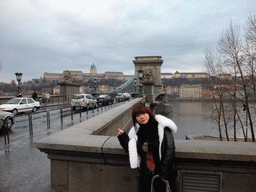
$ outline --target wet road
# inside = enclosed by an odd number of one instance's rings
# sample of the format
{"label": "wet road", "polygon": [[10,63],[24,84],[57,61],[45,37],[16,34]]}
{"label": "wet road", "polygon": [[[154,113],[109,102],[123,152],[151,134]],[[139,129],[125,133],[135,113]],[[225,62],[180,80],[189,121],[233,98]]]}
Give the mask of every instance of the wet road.
{"label": "wet road", "polygon": [[[0,134],[0,192],[47,192],[51,191],[50,186],[50,161],[45,153],[43,153],[33,146],[33,142],[40,139],[79,123],[108,110],[113,107],[102,107],[104,108],[95,109],[93,114],[93,110],[81,113],[81,118],[79,113],[75,113],[72,121],[70,115],[66,115],[63,120],[63,125],[61,125],[59,109],[50,111],[50,129],[47,128],[47,122],[46,113],[41,113],[38,110],[38,114],[33,114],[33,136],[30,136],[29,131],[28,115],[27,114],[16,117],[12,130],[13,131],[10,135],[10,144],[5,145],[3,134]],[[113,108],[119,105],[123,103],[116,103]]]}

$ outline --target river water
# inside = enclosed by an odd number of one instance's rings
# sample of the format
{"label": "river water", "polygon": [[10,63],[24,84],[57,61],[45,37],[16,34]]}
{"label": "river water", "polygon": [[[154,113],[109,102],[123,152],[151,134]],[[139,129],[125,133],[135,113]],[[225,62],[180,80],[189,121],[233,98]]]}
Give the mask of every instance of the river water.
{"label": "river water", "polygon": [[[173,112],[172,113],[168,115],[176,124],[178,128],[178,132],[174,134],[175,139],[185,139],[187,134],[187,136],[208,136],[219,137],[219,133],[217,124],[215,120],[211,117],[211,109],[213,109],[213,103],[205,102],[189,102],[177,101],[173,101],[173,102],[166,104],[171,107]],[[242,131],[238,129],[237,133],[237,137],[242,137]],[[233,138],[233,131],[231,128],[229,131],[229,136]],[[222,136],[225,137],[224,130],[222,132]],[[248,135],[249,137],[249,132]]]}

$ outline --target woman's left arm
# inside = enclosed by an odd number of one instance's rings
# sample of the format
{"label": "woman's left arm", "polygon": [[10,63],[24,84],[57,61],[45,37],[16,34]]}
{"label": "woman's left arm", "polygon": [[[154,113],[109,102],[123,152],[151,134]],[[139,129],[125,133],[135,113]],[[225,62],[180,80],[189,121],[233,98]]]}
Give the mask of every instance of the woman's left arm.
{"label": "woman's left arm", "polygon": [[[176,173],[175,160],[175,147],[174,140],[172,132],[169,128],[165,128],[164,131],[164,137],[162,149],[162,155],[161,166],[161,170],[160,175],[162,179],[167,180],[170,175],[176,177]],[[171,175],[174,174],[175,174],[175,175]]]}

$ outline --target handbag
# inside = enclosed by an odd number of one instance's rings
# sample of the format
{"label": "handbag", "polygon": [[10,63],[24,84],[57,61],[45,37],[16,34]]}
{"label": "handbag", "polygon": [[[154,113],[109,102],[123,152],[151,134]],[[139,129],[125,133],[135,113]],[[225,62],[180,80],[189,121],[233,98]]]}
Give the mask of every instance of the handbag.
{"label": "handbag", "polygon": [[[156,178],[161,177],[158,175],[154,175],[156,176],[153,176],[151,183],[151,192],[154,192],[153,183]],[[170,186],[168,181],[166,184],[166,192],[171,192]]]}

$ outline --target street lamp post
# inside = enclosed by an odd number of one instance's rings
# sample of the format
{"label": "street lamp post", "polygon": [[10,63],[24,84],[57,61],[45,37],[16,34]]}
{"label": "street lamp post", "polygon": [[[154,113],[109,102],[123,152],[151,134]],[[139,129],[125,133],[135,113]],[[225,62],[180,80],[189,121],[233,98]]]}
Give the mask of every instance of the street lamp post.
{"label": "street lamp post", "polygon": [[135,78],[134,81],[134,92],[137,93],[137,89],[136,85],[137,81],[137,78]]}
{"label": "street lamp post", "polygon": [[139,81],[140,79],[139,87],[139,91],[138,95],[139,97],[143,97],[143,87],[142,83],[143,75],[143,71],[140,67],[138,71]]}
{"label": "street lamp post", "polygon": [[113,97],[115,97],[116,93],[116,83],[114,81],[113,88]]}
{"label": "street lamp post", "polygon": [[96,86],[97,82],[97,79],[94,79],[95,87],[95,93],[97,93],[97,84]]}
{"label": "street lamp post", "polygon": [[21,96],[22,95],[20,86],[23,73],[19,73],[17,72],[15,73],[16,77],[16,78],[18,82],[17,92],[17,96]]}

